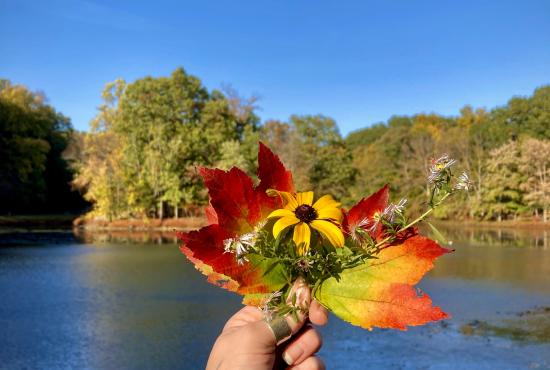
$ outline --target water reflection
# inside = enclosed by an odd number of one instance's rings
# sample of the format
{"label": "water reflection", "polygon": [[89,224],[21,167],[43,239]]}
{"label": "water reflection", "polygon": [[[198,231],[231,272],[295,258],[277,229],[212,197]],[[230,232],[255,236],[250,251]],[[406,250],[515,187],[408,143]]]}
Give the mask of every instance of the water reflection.
{"label": "water reflection", "polygon": [[[433,278],[453,278],[511,283],[525,289],[546,292],[550,292],[550,234],[547,230],[525,229],[493,229],[471,228],[453,228],[444,226],[440,228],[444,234],[453,243],[449,248],[455,249],[454,253],[439,259],[435,268],[430,275]],[[154,231],[129,231],[121,230],[95,231],[91,232],[76,228],[74,232],[79,241],[97,245],[113,243],[122,244],[136,244],[175,245],[179,243],[174,232]]]}
{"label": "water reflection", "polygon": [[[550,231],[543,229],[506,229],[484,228],[452,227],[448,225],[440,225],[439,227],[450,241],[473,246],[477,245],[488,246],[497,246],[527,248],[535,248],[550,249]],[[109,242],[126,243],[178,244],[175,231],[137,230],[87,230],[80,228],[76,228],[72,231],[76,237],[82,241],[90,243],[96,242],[103,243]],[[430,233],[426,229],[422,233]]]}
{"label": "water reflection", "polygon": [[550,231],[545,229],[530,228],[512,229],[514,228],[501,229],[477,227],[454,227],[447,225],[442,225],[438,227],[444,231],[446,237],[452,241],[457,241],[463,244],[473,245],[494,246],[501,246],[525,248],[537,248],[550,249]]}
{"label": "water reflection", "polygon": [[176,231],[137,230],[94,230],[92,231],[79,228],[75,228],[73,232],[76,238],[81,241],[89,244],[96,243],[142,244],[155,244],[159,245],[166,244],[178,244],[178,241],[176,237]]}
{"label": "water reflection", "polygon": [[443,228],[444,235],[453,241],[451,248],[455,249],[454,253],[444,256],[437,261],[436,268],[429,274],[433,278],[455,278],[488,282],[497,282],[514,286],[521,289],[546,293],[550,293],[550,248],[547,247],[549,235],[547,230],[510,230],[456,229]]}

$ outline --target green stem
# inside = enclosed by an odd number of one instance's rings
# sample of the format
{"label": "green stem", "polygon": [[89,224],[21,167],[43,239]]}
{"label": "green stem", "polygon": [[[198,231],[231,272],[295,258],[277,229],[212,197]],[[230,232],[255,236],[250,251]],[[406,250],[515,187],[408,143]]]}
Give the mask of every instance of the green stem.
{"label": "green stem", "polygon": [[[443,196],[437,203],[437,204],[429,209],[420,216],[405,226],[398,230],[396,234],[398,234],[407,229],[413,226],[424,219],[425,218],[440,204],[449,196],[453,193],[449,192]],[[383,245],[390,240],[393,236],[393,235],[385,238],[381,241],[376,244],[375,247],[379,247]]]}

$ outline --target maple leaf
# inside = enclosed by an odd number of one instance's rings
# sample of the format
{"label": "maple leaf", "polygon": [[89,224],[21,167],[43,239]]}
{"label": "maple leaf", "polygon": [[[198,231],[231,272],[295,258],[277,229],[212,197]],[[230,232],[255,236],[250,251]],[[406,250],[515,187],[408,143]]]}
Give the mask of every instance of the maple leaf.
{"label": "maple leaf", "polygon": [[257,255],[247,254],[247,260],[239,265],[234,254],[225,252],[224,241],[251,231],[273,210],[281,206],[280,199],[267,196],[266,190],[271,188],[281,191],[294,191],[291,173],[284,166],[276,155],[260,142],[258,160],[258,176],[261,182],[257,185],[241,170],[235,167],[226,172],[218,169],[199,168],[199,171],[209,192],[210,203],[205,212],[209,225],[197,231],[185,232],[178,232],[177,236],[183,243],[180,248],[189,260],[194,263],[196,268],[208,277],[208,281],[214,284],[246,296],[246,303],[257,302],[254,297],[280,289],[287,283],[282,266],[274,264],[273,260]]}
{"label": "maple leaf", "polygon": [[450,317],[438,307],[432,306],[432,302],[428,295],[422,293],[418,294],[414,286],[433,266],[434,260],[449,251],[428,238],[416,235],[406,239],[399,245],[394,245],[384,249],[378,254],[376,259],[369,259],[363,264],[351,269],[345,270],[340,274],[339,280],[333,277],[324,281],[316,292],[315,296],[321,303],[342,319],[356,325],[369,329],[373,327],[390,328],[405,330],[407,326],[421,325],[430,322]]}
{"label": "maple leaf", "polygon": [[[396,235],[394,241],[382,247],[375,259],[369,259],[360,265],[342,272],[337,279],[333,277],[322,282],[315,295],[320,302],[342,319],[356,325],[369,329],[373,327],[390,328],[405,330],[407,326],[421,325],[430,322],[450,317],[438,307],[434,307],[428,295],[417,291],[415,286],[426,273],[432,269],[436,258],[451,251],[441,247],[436,242],[418,235],[417,228],[409,227]],[[349,235],[357,226],[368,230],[376,213],[382,213],[388,204],[390,187],[386,185],[368,198],[364,198],[344,214],[343,228]],[[383,224],[379,223],[374,229],[369,231],[373,238],[380,239],[384,236]]]}
{"label": "maple leaf", "polygon": [[376,192],[367,198],[363,198],[355,205],[349,210],[348,215],[348,221],[349,225],[355,225],[365,218],[372,218],[376,212],[382,212],[388,204],[389,196],[389,187],[390,186],[386,185],[380,189]]}
{"label": "maple leaf", "polygon": [[278,157],[266,146],[260,142],[259,147],[259,153],[258,160],[259,164],[257,174],[260,182],[257,188],[259,199],[262,209],[262,216],[266,217],[272,210],[281,206],[280,199],[279,197],[271,197],[267,196],[266,191],[269,189],[274,189],[279,191],[283,191],[291,193],[295,192],[291,171],[287,170],[286,169]]}

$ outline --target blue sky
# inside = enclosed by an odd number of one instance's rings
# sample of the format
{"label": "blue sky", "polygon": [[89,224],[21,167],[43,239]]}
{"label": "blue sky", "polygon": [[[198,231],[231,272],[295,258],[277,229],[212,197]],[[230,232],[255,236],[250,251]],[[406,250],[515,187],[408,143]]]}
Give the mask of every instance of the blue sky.
{"label": "blue sky", "polygon": [[504,104],[512,95],[528,95],[538,86],[550,83],[550,0],[463,0],[459,1],[431,0],[327,1],[323,0],[231,1],[226,0],[176,1],[51,0],[47,1],[0,0],[0,76],[46,93],[51,104],[71,118],[76,129],[86,130],[100,103],[100,93],[106,83],[120,77],[130,81],[148,75],[167,75],[178,66],[199,77],[210,90],[229,83],[244,96],[255,94],[261,96],[261,119],[286,119],[292,114],[323,114],[335,118],[343,134],[389,118],[392,114],[412,114],[422,112],[454,114],[465,104],[489,107]]}

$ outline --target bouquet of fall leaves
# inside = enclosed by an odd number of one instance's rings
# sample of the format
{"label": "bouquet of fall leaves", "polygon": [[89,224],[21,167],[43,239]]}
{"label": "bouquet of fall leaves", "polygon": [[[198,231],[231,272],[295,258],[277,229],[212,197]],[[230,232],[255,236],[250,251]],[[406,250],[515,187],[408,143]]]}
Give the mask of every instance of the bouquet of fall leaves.
{"label": "bouquet of fall leaves", "polygon": [[455,162],[445,155],[432,161],[428,180],[431,185],[431,195],[426,212],[410,223],[404,214],[405,199],[390,205],[388,185],[361,201],[348,210],[342,209],[339,202],[330,195],[315,196],[311,191],[297,192],[292,181],[292,175],[270,149],[260,143],[258,161],[258,185],[239,168],[228,170],[200,168],[199,171],[209,192],[210,203],[205,212],[209,225],[195,231],[177,233],[182,243],[181,250],[212,283],[244,296],[243,304],[259,306],[267,316],[293,314],[305,308],[293,305],[295,298],[291,296],[291,287],[298,278],[305,280],[311,289],[312,296],[337,316],[353,324],[369,329],[373,327],[404,329],[408,326],[419,325],[449,317],[438,307],[433,305],[429,296],[417,290],[414,285],[433,267],[434,259],[450,251],[430,239],[420,235],[415,225],[421,221],[449,196],[469,186],[469,180],[465,173],[455,179],[450,168]]}

